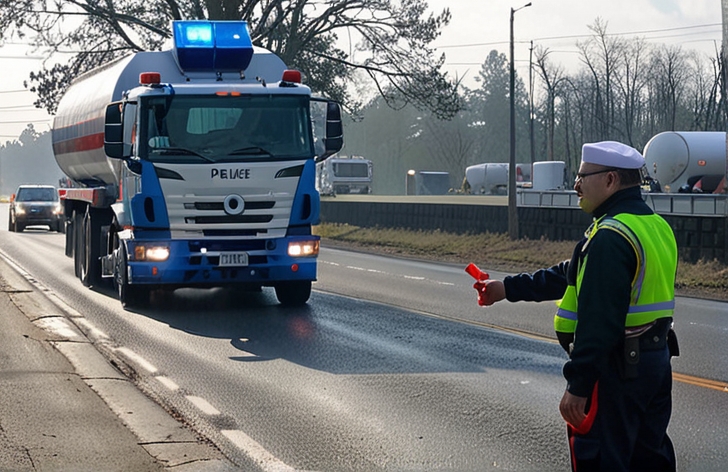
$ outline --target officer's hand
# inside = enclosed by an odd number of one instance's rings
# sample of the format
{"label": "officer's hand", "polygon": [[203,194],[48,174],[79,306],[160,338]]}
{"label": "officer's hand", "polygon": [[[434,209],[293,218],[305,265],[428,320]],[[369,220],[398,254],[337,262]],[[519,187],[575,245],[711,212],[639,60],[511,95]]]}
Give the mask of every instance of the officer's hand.
{"label": "officer's hand", "polygon": [[484,302],[483,305],[489,306],[506,298],[505,288],[502,281],[489,279],[475,284],[484,287],[484,290],[476,287],[480,294],[481,300]]}
{"label": "officer's hand", "polygon": [[573,395],[567,389],[563,396],[559,406],[561,414],[564,420],[575,428],[579,427],[586,417],[585,410],[587,401],[587,397],[581,397]]}

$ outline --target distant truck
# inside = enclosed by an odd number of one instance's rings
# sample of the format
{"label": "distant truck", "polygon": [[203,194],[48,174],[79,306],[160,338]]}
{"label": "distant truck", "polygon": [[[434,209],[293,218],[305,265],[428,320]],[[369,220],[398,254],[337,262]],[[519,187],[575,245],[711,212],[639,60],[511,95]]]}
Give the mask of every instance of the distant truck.
{"label": "distant truck", "polygon": [[705,193],[720,192],[725,185],[726,163],[726,132],[669,132],[657,133],[646,145],[643,152],[646,163],[646,169],[650,177],[658,183],[663,192],[670,193],[699,191]]}
{"label": "distant truck", "polygon": [[406,177],[405,190],[405,195],[445,195],[449,193],[451,189],[450,180],[450,173],[441,171],[423,171],[409,170]]}
{"label": "distant truck", "polygon": [[[466,168],[465,177],[470,187],[470,193],[476,194],[503,195],[507,194],[508,186],[509,163],[483,163],[470,166]],[[517,186],[524,186],[531,181],[531,168],[530,164],[516,164],[516,176]]]}
{"label": "distant truck", "polygon": [[[310,89],[301,83],[301,72],[288,70],[282,60],[271,52],[252,45],[245,21],[174,21],[172,48],[164,51],[137,52],[78,77],[62,98],[51,130],[55,159],[70,181],[62,198],[66,225],[66,254],[74,259],[75,273],[86,287],[112,280],[124,307],[147,305],[152,289],[230,286],[249,288],[274,287],[278,301],[286,306],[307,303],[316,271],[319,237],[312,234],[312,225],[318,224],[320,204],[315,185],[315,162],[339,152],[343,143],[340,107],[337,103],[312,97]],[[314,143],[321,143],[317,154]]]}
{"label": "distant truck", "polygon": [[316,186],[319,192],[323,195],[350,194],[372,194],[373,164],[371,160],[366,159],[360,156],[333,156],[316,164]]}

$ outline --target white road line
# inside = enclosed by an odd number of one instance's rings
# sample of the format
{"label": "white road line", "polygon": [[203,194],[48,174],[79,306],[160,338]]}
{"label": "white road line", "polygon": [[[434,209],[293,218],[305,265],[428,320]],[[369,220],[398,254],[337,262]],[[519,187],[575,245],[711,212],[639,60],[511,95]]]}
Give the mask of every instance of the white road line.
{"label": "white road line", "polygon": [[204,399],[200,397],[190,395],[185,397],[205,414],[210,415],[219,415],[221,412],[214,407],[208,402]]}
{"label": "white road line", "polygon": [[115,348],[115,352],[119,353],[126,357],[133,362],[152,374],[156,373],[158,370],[156,367],[140,356],[131,350],[125,347]]}
{"label": "white road line", "polygon": [[163,376],[160,375],[155,377],[156,379],[171,391],[175,391],[179,389],[179,386],[173,381],[167,377]]}
{"label": "white road line", "polygon": [[81,325],[86,329],[86,335],[93,340],[109,339],[108,335],[103,332],[97,328],[85,318],[80,317],[74,320],[76,324]]}
{"label": "white road line", "polygon": [[[387,276],[397,277],[406,279],[410,280],[431,282],[438,285],[451,286],[456,286],[456,284],[448,282],[444,282],[420,276],[401,275],[375,269],[367,269],[355,266],[345,266],[345,268],[358,271],[362,271],[379,274]],[[340,266],[340,264],[332,262],[326,261],[319,261],[320,264],[325,264],[335,266]]]}
{"label": "white road line", "polygon": [[261,467],[265,472],[293,472],[297,470],[289,466],[274,456],[259,444],[242,431],[238,430],[221,430],[222,434],[226,436],[234,445],[243,451]]}

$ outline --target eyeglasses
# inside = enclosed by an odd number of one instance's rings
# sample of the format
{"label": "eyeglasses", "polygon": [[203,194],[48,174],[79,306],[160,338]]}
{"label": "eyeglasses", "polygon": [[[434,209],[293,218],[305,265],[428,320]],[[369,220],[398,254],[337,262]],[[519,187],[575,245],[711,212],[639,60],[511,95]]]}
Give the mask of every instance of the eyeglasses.
{"label": "eyeglasses", "polygon": [[610,172],[618,170],[614,168],[609,168],[607,169],[601,170],[593,172],[585,173],[577,173],[576,176],[575,183],[580,181],[584,178],[593,175]]}

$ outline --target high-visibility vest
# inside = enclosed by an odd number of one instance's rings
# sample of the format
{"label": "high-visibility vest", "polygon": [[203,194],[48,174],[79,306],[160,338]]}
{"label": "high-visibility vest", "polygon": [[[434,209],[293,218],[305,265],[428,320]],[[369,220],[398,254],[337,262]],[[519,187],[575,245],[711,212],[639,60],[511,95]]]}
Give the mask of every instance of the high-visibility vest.
{"label": "high-visibility vest", "polygon": [[[585,234],[587,238],[582,251],[588,248],[590,241],[599,230],[612,230],[623,236],[633,248],[637,257],[637,269],[631,284],[632,288],[629,307],[626,319],[626,328],[641,326],[666,317],[672,317],[675,305],[674,296],[675,273],[677,262],[677,248],[673,231],[664,219],[657,214],[647,215],[619,214],[613,217],[603,217],[593,223]],[[588,263],[588,252],[582,261],[574,261],[578,263],[576,285],[568,285],[563,297],[557,304],[558,310],[554,319],[555,332],[572,334],[576,331],[578,306],[578,296],[585,268]]]}

